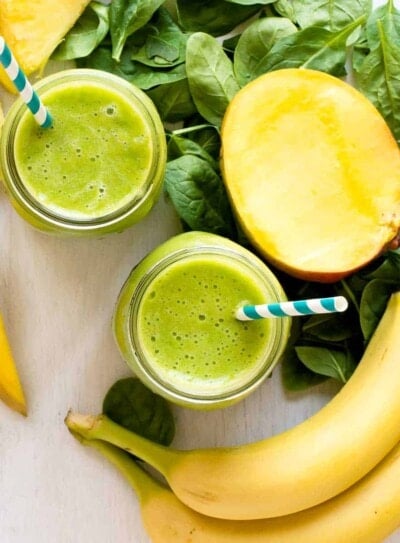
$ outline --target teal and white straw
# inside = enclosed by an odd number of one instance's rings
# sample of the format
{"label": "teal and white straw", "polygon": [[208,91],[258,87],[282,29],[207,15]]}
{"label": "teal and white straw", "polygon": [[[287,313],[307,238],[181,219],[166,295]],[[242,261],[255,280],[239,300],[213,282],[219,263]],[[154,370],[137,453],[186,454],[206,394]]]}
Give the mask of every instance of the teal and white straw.
{"label": "teal and white straw", "polygon": [[255,320],[265,318],[275,318],[289,316],[300,316],[338,312],[344,312],[348,307],[348,301],[342,296],[331,297],[303,300],[257,305],[246,305],[238,309],[235,315],[238,320],[244,321]]}
{"label": "teal and white straw", "polygon": [[42,127],[46,128],[52,126],[52,119],[50,114],[41,101],[39,97],[26,77],[24,73],[19,66],[15,58],[10,49],[5,42],[4,38],[0,35],[0,63],[4,68],[8,76],[17,89],[20,95],[32,113],[37,123]]}

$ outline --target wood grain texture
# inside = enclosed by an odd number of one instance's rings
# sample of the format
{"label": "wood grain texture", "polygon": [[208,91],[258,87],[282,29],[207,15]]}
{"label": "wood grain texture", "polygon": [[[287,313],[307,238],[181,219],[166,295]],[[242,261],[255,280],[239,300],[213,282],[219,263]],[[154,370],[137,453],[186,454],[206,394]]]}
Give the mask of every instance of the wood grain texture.
{"label": "wood grain texture", "polygon": [[[0,306],[28,400],[29,417],[24,419],[0,404],[0,543],[150,543],[142,527],[136,498],[117,472],[94,451],[78,445],[68,433],[62,421],[69,407],[85,412],[100,411],[103,396],[114,380],[130,374],[116,348],[111,331],[110,320],[118,292],[132,267],[153,248],[178,231],[178,221],[173,210],[163,197],[145,220],[124,233],[97,240],[78,240],[49,237],[32,229],[12,209],[3,191],[0,195]],[[334,393],[336,386],[324,385],[311,394],[284,395],[278,369],[253,395],[241,403],[225,410],[205,413],[175,407],[177,427],[176,446],[186,448],[248,442],[279,432],[299,422],[319,409]],[[400,531],[388,539],[386,543],[400,543]],[[14,99],[1,93],[2,104],[8,104]]]}

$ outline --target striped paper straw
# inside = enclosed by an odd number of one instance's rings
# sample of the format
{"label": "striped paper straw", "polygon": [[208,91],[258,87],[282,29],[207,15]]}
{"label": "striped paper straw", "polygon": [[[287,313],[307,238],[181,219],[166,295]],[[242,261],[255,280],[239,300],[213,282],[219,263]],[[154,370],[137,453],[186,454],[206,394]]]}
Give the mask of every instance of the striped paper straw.
{"label": "striped paper straw", "polygon": [[0,35],[0,63],[4,68],[8,76],[17,89],[20,95],[32,113],[37,123],[43,127],[50,127],[52,124],[52,119],[50,114],[43,104],[24,74],[11,51],[5,42],[3,37]]}
{"label": "striped paper straw", "polygon": [[238,309],[235,315],[238,320],[245,321],[266,318],[272,318],[290,316],[299,316],[340,312],[345,311],[348,307],[348,301],[342,296],[331,297],[294,301],[275,303],[260,305],[246,305]]}

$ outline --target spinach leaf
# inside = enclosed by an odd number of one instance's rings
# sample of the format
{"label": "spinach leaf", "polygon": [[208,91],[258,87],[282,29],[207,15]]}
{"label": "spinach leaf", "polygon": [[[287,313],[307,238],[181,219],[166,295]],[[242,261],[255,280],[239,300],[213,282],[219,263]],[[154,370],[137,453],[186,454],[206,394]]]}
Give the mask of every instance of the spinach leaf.
{"label": "spinach leaf", "polygon": [[136,51],[132,54],[131,59],[153,67],[174,66],[178,64],[184,63],[186,43],[188,36],[182,32],[178,25],[176,24],[167,10],[161,7],[146,26],[142,28],[141,33],[145,38],[143,45]]}
{"label": "spinach leaf", "polygon": [[318,26],[326,28],[332,31],[338,30],[365,14],[368,10],[371,4],[370,0],[278,0],[274,6],[275,8],[282,16],[287,17],[302,28],[310,26]]}
{"label": "spinach leaf", "polygon": [[306,68],[318,70],[329,73],[336,76],[341,76],[346,73],[345,68],[347,53],[346,43],[348,38],[364,20],[363,16],[339,31],[332,31],[318,27],[309,27],[294,34],[280,39],[258,65],[256,70],[252,75],[252,79],[269,71],[286,68]]}
{"label": "spinach leaf", "polygon": [[115,74],[123,78],[145,90],[161,85],[186,79],[186,74],[184,65],[179,65],[170,69],[162,69],[156,70],[152,68],[131,60],[131,53],[129,49],[125,48],[122,54],[120,63],[112,58],[111,50],[107,47],[99,46],[92,54],[85,58],[78,60],[79,67],[85,67],[107,71]]}
{"label": "spinach leaf", "polygon": [[214,36],[219,36],[228,33],[240,23],[244,21],[259,11],[261,5],[242,6],[238,5],[234,7],[230,5],[224,0],[177,0],[178,19],[180,24],[184,29],[192,32],[201,31],[206,32]]}
{"label": "spinach leaf", "polygon": [[187,43],[186,60],[186,68],[189,85],[194,102],[200,114],[208,121],[216,126],[220,126],[226,109],[233,96],[238,92],[239,86],[234,76],[232,63],[224,52],[222,47],[216,39],[205,33],[198,32],[191,35]]}
{"label": "spinach leaf", "polygon": [[385,5],[373,11],[367,22],[366,31],[367,42],[370,50],[360,65],[359,61],[354,67],[357,71],[357,83],[359,88],[377,108],[385,119],[397,140],[400,141],[400,80],[398,67],[400,63],[400,13],[394,4],[394,0],[389,0]]}
{"label": "spinach leaf", "polygon": [[322,383],[327,380],[328,377],[316,373],[308,369],[299,359],[293,347],[286,350],[282,358],[281,363],[282,380],[285,390],[292,392],[299,392]]}
{"label": "spinach leaf", "polygon": [[346,383],[355,369],[356,365],[349,351],[313,346],[298,346],[294,348],[300,360],[307,368],[316,373],[339,380],[343,383]]}
{"label": "spinach leaf", "polygon": [[173,417],[168,403],[161,397],[155,394],[151,391],[137,378],[126,378],[117,381],[109,390],[106,395],[103,402],[103,413],[118,424],[150,440],[167,446],[172,442],[175,432],[175,426]]}
{"label": "spinach leaf", "polygon": [[374,279],[367,284],[362,293],[360,308],[360,323],[363,334],[366,341],[370,339],[378,324],[383,314],[391,294],[399,289],[399,285],[390,281],[386,281],[379,279]]}
{"label": "spinach leaf", "polygon": [[265,58],[275,43],[281,38],[297,32],[297,28],[289,19],[280,17],[265,17],[257,20],[244,30],[237,44],[234,54],[234,69],[235,75],[239,83],[243,86],[254,78],[253,74],[259,74],[260,70],[259,66],[262,66]]}
{"label": "spinach leaf", "polygon": [[206,152],[216,160],[219,160],[220,156],[221,141],[218,130],[213,127],[211,128],[205,127],[201,129],[188,135],[189,138],[200,145]]}
{"label": "spinach leaf", "polygon": [[368,279],[379,279],[392,282],[400,286],[400,254],[398,250],[396,251],[389,251],[387,252],[383,261],[376,269],[367,274]]}
{"label": "spinach leaf", "polygon": [[200,145],[194,141],[183,137],[172,134],[169,139],[168,144],[168,160],[171,161],[185,155],[191,155],[196,156],[204,160],[209,163],[216,172],[220,171],[218,162],[214,160],[212,156]]}
{"label": "spinach leaf", "polygon": [[110,29],[112,44],[112,58],[119,61],[126,41],[129,36],[142,27],[149,21],[156,10],[162,5],[164,0],[113,0],[110,7]]}
{"label": "spinach leaf", "polygon": [[74,26],[67,34],[63,40],[53,53],[51,57],[55,60],[69,60],[84,57],[88,55],[100,44],[107,34],[109,29],[109,8],[96,2],[91,2],[85,10]]}
{"label": "spinach leaf", "polygon": [[358,332],[354,329],[344,315],[340,314],[327,314],[325,315],[314,315],[305,322],[302,328],[303,335],[311,336],[323,341],[335,342],[339,342],[350,338]]}
{"label": "spinach leaf", "polygon": [[236,237],[235,227],[229,202],[221,179],[209,162],[197,156],[187,154],[168,163],[166,168],[165,181],[165,188],[170,197],[179,216],[192,230],[203,230],[232,238]]}
{"label": "spinach leaf", "polygon": [[182,80],[170,83],[160,85],[154,89],[150,89],[147,93],[154,102],[163,121],[172,123],[184,120],[186,118],[192,115],[197,111],[191,96],[190,90],[188,84],[187,79],[182,79]]}
{"label": "spinach leaf", "polygon": [[225,0],[226,2],[235,4],[244,5],[263,5],[270,4],[275,2],[275,0]]}

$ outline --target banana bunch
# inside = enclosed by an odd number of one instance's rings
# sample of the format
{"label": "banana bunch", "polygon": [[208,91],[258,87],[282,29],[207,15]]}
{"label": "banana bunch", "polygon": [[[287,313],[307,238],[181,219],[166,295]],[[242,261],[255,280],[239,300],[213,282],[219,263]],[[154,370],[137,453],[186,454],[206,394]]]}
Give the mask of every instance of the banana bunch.
{"label": "banana bunch", "polygon": [[[381,320],[354,375],[338,394],[314,416],[290,430],[259,442],[237,447],[184,451],[174,450],[155,444],[120,427],[104,416],[93,417],[70,413],[65,420],[68,428],[82,439],[105,441],[136,455],[161,472],[166,478],[178,500],[168,492],[159,507],[158,517],[164,518],[164,502],[177,509],[165,514],[166,531],[161,535],[156,531],[161,519],[151,523],[144,512],[145,523],[154,542],[184,542],[233,543],[237,541],[278,543],[346,543],[378,543],[400,524],[400,362],[398,351],[400,344],[400,291],[392,296]],[[239,523],[219,519],[245,519]],[[173,521],[174,515],[181,523]]]}
{"label": "banana bunch", "polygon": [[245,521],[238,522],[207,517],[198,513],[184,505],[170,490],[144,472],[128,454],[113,445],[97,440],[81,440],[86,444],[96,448],[116,466],[136,492],[139,499],[143,522],[152,543],[350,543],[381,543],[400,523],[400,444],[396,446],[388,456],[362,480],[340,495],[313,508],[291,515],[272,519]]}

